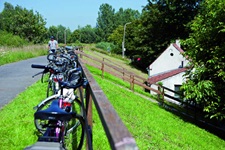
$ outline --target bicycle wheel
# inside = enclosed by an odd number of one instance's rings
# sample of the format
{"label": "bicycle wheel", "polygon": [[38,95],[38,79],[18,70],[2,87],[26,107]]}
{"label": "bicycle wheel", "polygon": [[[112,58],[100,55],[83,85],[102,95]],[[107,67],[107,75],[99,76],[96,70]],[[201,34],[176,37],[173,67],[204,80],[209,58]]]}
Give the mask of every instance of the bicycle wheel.
{"label": "bicycle wheel", "polygon": [[81,99],[80,101],[77,97],[74,101],[74,102],[72,106],[72,111],[75,112],[83,117],[84,115],[84,108],[83,110]]}
{"label": "bicycle wheel", "polygon": [[52,81],[49,80],[48,83],[47,91],[46,94],[47,92],[46,96],[48,97],[53,94],[52,85]]}
{"label": "bicycle wheel", "polygon": [[[58,95],[53,95],[49,97],[42,101],[40,105],[37,107],[37,111],[41,110],[45,110],[46,109],[50,106],[52,101],[56,99],[58,99]],[[72,104],[71,111],[75,112],[80,115],[83,116],[84,116],[84,112],[81,101],[77,98],[76,98]],[[46,130],[47,129],[43,127],[46,123],[47,125],[47,120],[43,120],[37,119],[34,118],[34,123],[36,128],[39,132],[43,134]]]}
{"label": "bicycle wheel", "polygon": [[84,118],[85,106],[84,108],[85,104],[84,93],[83,91],[85,90],[81,87],[79,87],[74,91],[75,95],[77,95],[79,98],[79,100],[75,102],[80,106],[81,110],[82,108],[82,113],[79,113],[79,110],[77,113],[82,115]]}
{"label": "bicycle wheel", "polygon": [[[34,123],[36,128],[40,133],[44,134],[46,130],[46,127],[43,126],[46,125],[48,122],[48,120],[43,120],[34,118]],[[52,95],[54,96],[51,96],[41,102],[42,103],[38,108],[37,106],[37,110],[35,111],[43,110],[47,109],[51,104],[52,101],[56,99],[56,95]]]}
{"label": "bicycle wheel", "polygon": [[75,119],[72,119],[72,120],[68,122],[68,124],[66,128],[66,133],[64,139],[64,146],[66,150],[80,150],[82,147],[84,142],[85,132],[85,125],[84,118],[80,115],[77,114]]}

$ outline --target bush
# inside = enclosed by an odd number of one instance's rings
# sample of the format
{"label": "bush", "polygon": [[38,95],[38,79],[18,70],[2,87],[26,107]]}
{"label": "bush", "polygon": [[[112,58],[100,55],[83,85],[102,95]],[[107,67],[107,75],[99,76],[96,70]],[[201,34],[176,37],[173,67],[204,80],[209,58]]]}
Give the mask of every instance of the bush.
{"label": "bush", "polygon": [[105,42],[101,42],[96,44],[96,48],[99,48],[104,50],[108,52],[114,51],[113,50],[115,47],[115,45],[111,43]]}
{"label": "bush", "polygon": [[15,47],[21,47],[28,44],[28,42],[27,41],[23,39],[18,36],[14,35],[11,33],[9,33],[5,31],[0,31],[0,40],[1,38],[0,42],[0,46]]}

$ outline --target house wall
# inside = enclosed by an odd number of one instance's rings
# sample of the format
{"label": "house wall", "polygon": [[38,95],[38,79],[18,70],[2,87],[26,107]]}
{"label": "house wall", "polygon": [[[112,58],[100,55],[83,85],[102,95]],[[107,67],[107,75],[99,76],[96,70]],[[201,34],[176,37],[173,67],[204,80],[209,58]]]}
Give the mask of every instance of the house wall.
{"label": "house wall", "polygon": [[[186,79],[182,76],[186,73],[183,72],[182,73],[178,73],[180,74],[175,75],[172,77],[170,77],[159,82],[162,82],[162,85],[174,91],[175,89],[174,90],[175,85],[182,85],[182,84],[185,80]],[[164,92],[169,95],[174,97],[174,93],[166,90]],[[175,101],[174,100],[167,97],[164,98],[170,101],[175,103]],[[151,85],[152,88],[157,89],[158,87],[154,85]],[[151,91],[149,92],[152,94],[156,94],[155,92]]]}
{"label": "house wall", "polygon": [[187,66],[188,61],[184,58],[180,52],[171,44],[154,62],[149,66],[150,72],[150,76],[170,70],[176,69],[180,67],[178,66],[181,66],[182,63],[181,63],[183,60],[183,65],[184,67]]}

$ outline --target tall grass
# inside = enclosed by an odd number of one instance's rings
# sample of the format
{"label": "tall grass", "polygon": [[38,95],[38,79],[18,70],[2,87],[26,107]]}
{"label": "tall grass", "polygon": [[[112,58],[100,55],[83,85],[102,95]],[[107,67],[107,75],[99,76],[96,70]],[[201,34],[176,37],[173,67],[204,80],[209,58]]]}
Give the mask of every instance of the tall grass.
{"label": "tall grass", "polygon": [[9,63],[16,62],[21,60],[25,60],[26,59],[35,57],[45,55],[47,55],[48,52],[46,46],[44,45],[34,45],[30,46],[26,46],[14,48],[6,47],[0,47],[0,65],[6,64]]}

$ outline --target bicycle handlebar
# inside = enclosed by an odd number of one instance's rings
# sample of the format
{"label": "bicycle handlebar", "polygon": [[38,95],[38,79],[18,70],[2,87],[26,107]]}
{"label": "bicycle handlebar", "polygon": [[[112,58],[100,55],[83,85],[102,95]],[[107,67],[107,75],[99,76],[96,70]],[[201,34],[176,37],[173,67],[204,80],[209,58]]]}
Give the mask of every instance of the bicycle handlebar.
{"label": "bicycle handlebar", "polygon": [[44,65],[32,64],[31,67],[34,68],[43,69],[47,69],[48,67]]}

